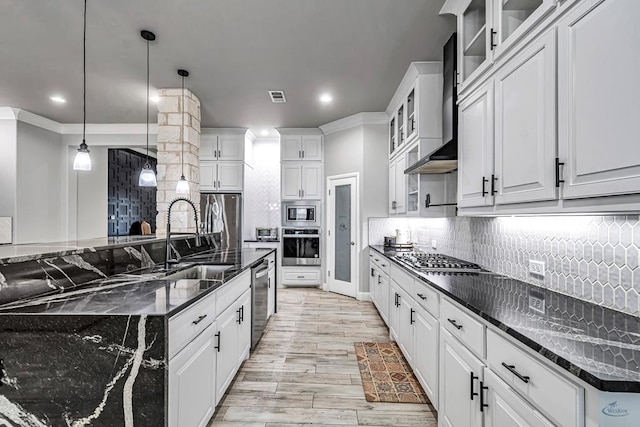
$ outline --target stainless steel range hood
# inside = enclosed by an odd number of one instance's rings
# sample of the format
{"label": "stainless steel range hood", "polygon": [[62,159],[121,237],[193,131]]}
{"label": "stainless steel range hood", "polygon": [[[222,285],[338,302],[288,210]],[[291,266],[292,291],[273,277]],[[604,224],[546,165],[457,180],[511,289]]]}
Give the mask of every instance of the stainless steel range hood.
{"label": "stainless steel range hood", "polygon": [[456,170],[458,166],[457,156],[458,152],[457,140],[452,140],[438,148],[412,165],[403,172],[406,174],[439,174],[448,173]]}

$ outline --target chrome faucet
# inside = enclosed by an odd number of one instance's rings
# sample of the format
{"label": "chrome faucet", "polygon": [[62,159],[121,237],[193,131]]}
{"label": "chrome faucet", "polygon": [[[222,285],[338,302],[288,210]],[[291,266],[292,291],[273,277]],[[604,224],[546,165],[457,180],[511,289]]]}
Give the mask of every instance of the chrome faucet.
{"label": "chrome faucet", "polygon": [[190,199],[182,197],[178,197],[171,201],[168,208],[167,216],[166,239],[166,245],[165,260],[164,269],[168,270],[170,263],[175,263],[178,261],[171,258],[171,211],[174,204],[180,201],[184,201],[193,207],[196,232],[194,233],[185,234],[181,233],[181,234],[186,235],[195,235],[195,241],[196,247],[201,247],[201,242],[200,235],[198,231],[199,228],[198,223],[198,217],[196,208],[194,203]]}

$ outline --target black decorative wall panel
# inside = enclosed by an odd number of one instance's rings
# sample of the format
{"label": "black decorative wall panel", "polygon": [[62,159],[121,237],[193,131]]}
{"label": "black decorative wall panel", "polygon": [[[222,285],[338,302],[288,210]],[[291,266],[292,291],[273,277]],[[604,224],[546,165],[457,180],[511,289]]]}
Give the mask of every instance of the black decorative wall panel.
{"label": "black decorative wall panel", "polygon": [[[131,224],[137,221],[146,220],[151,226],[152,234],[156,228],[156,187],[138,187],[138,181],[139,175],[146,161],[146,157],[136,152],[124,149],[108,149],[108,236],[115,236],[129,235]],[[149,162],[153,170],[156,170],[156,159],[150,157]]]}

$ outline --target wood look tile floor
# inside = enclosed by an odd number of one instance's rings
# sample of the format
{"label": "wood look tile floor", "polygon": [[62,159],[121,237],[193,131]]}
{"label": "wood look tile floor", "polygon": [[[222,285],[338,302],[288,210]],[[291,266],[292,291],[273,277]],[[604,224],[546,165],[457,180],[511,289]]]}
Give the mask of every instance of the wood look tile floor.
{"label": "wood look tile floor", "polygon": [[361,341],[389,341],[389,331],[372,304],[312,288],[278,288],[278,313],[271,318],[256,350],[244,364],[221,402],[209,427],[239,427],[352,426],[410,426],[437,427],[436,412],[430,404],[378,403],[365,401],[353,343]]}

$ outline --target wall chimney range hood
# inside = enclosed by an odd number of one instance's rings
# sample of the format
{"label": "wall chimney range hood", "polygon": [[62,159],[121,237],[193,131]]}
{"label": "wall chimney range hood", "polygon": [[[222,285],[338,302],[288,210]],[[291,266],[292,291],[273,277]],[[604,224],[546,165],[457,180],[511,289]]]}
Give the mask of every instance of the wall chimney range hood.
{"label": "wall chimney range hood", "polygon": [[439,174],[448,173],[457,170],[458,164],[457,160],[458,150],[457,141],[452,140],[427,155],[412,165],[403,172],[406,174]]}
{"label": "wall chimney range hood", "polygon": [[422,158],[405,170],[405,174],[442,174],[457,171],[458,143],[457,139],[458,129],[457,90],[456,84],[457,70],[456,37],[456,33],[453,34],[443,47],[443,98],[442,119],[443,125],[442,129],[443,133],[443,145]]}

